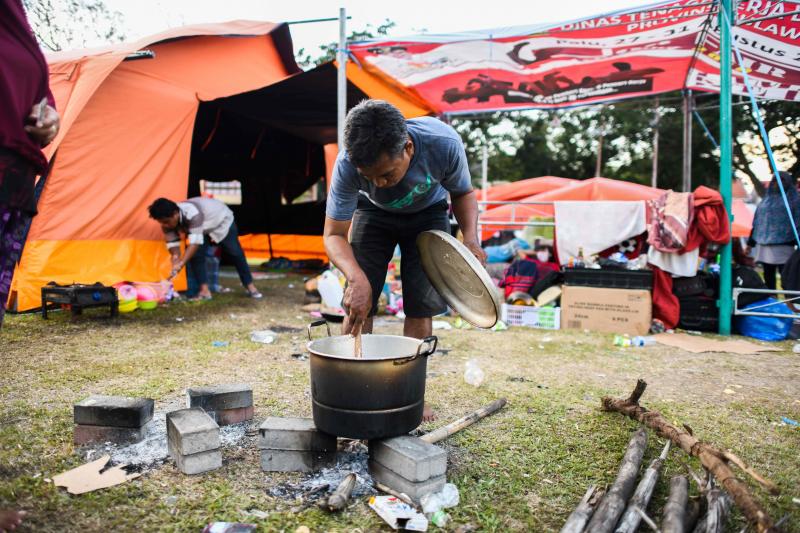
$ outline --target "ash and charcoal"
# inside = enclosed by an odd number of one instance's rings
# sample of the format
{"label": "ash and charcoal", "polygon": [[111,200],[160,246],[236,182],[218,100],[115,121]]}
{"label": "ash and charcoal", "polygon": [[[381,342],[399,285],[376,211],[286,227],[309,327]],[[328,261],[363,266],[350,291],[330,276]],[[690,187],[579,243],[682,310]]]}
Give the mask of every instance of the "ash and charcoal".
{"label": "ash and charcoal", "polygon": [[299,482],[295,483],[285,482],[267,490],[268,494],[273,497],[288,500],[317,500],[335,490],[348,474],[355,473],[357,478],[355,487],[352,494],[354,498],[377,493],[373,487],[373,481],[368,470],[368,447],[360,441],[348,441],[338,452],[335,466],[322,469],[306,476]]}
{"label": "ash and charcoal", "polygon": [[[82,451],[84,458],[88,461],[107,454],[111,456],[110,465],[125,464],[129,466],[128,470],[142,472],[162,464],[168,460],[166,414],[171,411],[184,408],[183,404],[175,404],[168,409],[154,412],[152,420],[146,424],[144,439],[137,443],[126,445],[120,445],[108,442],[84,447]],[[223,447],[233,447],[241,444],[247,433],[249,426],[249,422],[239,424],[220,427],[220,439]]]}

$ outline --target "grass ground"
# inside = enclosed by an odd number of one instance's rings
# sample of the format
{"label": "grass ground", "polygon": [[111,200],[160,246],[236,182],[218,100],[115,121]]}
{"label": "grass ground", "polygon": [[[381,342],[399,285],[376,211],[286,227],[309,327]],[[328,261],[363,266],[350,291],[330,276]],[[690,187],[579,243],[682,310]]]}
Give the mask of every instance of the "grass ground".
{"label": "grass ground", "polygon": [[[299,477],[261,473],[257,450],[250,448],[225,449],[223,469],[203,476],[184,477],[169,463],[121,486],[73,497],[46,480],[85,461],[72,445],[72,404],[92,393],[155,397],[157,409],[180,402],[187,385],[248,381],[254,388],[256,421],[270,415],[310,416],[308,363],[290,356],[304,350],[304,330],[309,318],[299,309],[303,291],[300,277],[258,282],[266,297],[261,301],[248,300],[238,293],[222,295],[207,303],[176,303],[151,312],[138,312],[110,321],[98,309],[71,323],[67,313],[56,313],[46,322],[36,315],[8,316],[0,340],[0,398],[0,508],[12,506],[31,512],[22,531],[199,531],[210,521],[255,521],[266,531],[293,531],[302,524],[314,531],[373,531],[385,528],[363,499],[335,517],[314,509],[293,513],[295,503],[268,496],[268,488]],[[612,335],[578,332],[513,329],[505,332],[437,331],[447,354],[430,357],[427,398],[445,422],[504,395],[510,403],[503,411],[446,440],[450,461],[448,479],[460,488],[461,504],[452,510],[449,531],[470,523],[482,531],[557,531],[590,484],[611,483],[635,422],[598,410],[602,395],[626,396],[640,376],[650,384],[641,403],[676,422],[689,424],[699,438],[732,450],[784,489],[780,497],[772,497],[750,483],[750,487],[775,519],[789,515],[787,531],[800,531],[800,506],[791,499],[800,497],[800,429],[779,423],[783,416],[800,421],[800,355],[792,353],[790,343],[779,344],[783,351],[749,356],[726,354],[695,355],[662,346],[622,349],[612,346]],[[298,329],[283,333],[274,345],[251,344],[249,331],[278,326]],[[477,389],[463,382],[464,362],[474,357],[486,373],[486,382]],[[666,496],[667,480],[661,479],[649,513],[658,519]],[[683,470],[684,453],[672,450],[664,477]],[[647,460],[656,456],[662,444],[651,434]],[[258,521],[244,512],[254,508],[270,513]],[[737,513],[728,526],[738,532],[745,524]],[[378,332],[400,333],[400,325],[383,325]],[[214,340],[230,341],[227,347],[212,347]]]}

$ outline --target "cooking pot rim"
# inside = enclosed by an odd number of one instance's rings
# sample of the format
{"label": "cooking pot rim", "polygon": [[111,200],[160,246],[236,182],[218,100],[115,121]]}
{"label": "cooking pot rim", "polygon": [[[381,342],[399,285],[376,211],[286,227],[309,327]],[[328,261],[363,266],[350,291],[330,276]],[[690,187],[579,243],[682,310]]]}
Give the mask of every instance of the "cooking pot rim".
{"label": "cooking pot rim", "polygon": [[[420,356],[428,356],[436,350],[436,342],[431,340],[431,337],[420,339],[399,335],[365,334],[364,337],[391,339],[413,340],[418,342],[418,349],[408,354],[393,356],[389,355],[377,357],[361,358],[356,358],[351,355],[342,355],[326,353],[314,349],[312,345],[329,339],[346,338],[352,338],[351,335],[344,335],[324,337],[308,341],[306,347],[311,354],[327,358],[343,360],[364,363],[386,361],[392,361],[413,358]],[[432,349],[425,351],[421,351],[422,345],[433,343]]]}

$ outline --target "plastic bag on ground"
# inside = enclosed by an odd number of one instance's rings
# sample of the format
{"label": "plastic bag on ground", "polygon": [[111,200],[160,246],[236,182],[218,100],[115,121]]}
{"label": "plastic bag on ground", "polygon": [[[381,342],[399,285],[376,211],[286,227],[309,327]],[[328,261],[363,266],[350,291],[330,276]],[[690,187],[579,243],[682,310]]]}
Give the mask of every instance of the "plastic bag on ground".
{"label": "plastic bag on ground", "polygon": [[485,374],[475,359],[470,359],[465,365],[464,381],[469,384],[478,387],[482,384],[485,378]]}

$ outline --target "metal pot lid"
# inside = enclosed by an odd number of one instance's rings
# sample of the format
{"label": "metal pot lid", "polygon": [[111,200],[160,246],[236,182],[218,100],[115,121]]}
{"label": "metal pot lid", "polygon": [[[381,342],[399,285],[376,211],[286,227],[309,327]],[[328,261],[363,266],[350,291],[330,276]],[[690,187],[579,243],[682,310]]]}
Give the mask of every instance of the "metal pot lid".
{"label": "metal pot lid", "polygon": [[462,243],[449,234],[439,230],[429,230],[419,234],[416,241],[420,254],[423,269],[432,284],[448,305],[458,312],[467,321],[478,328],[492,328],[497,322],[500,315],[500,300],[492,279],[478,260]]}

